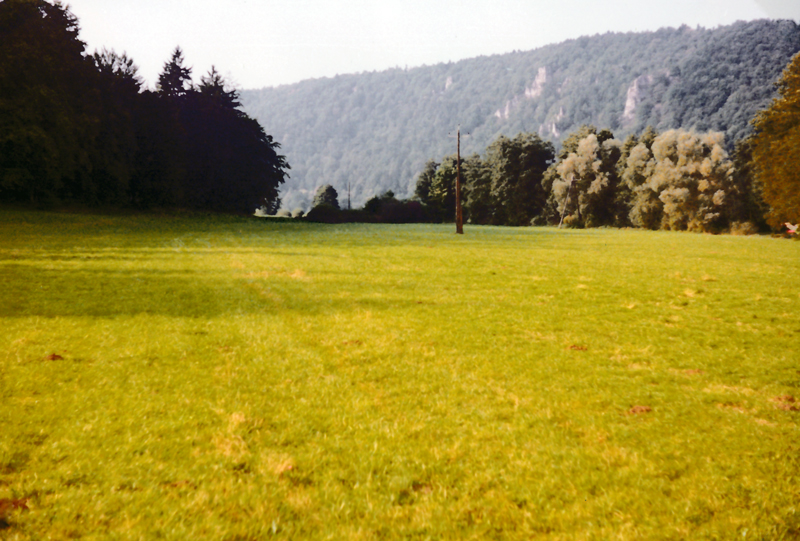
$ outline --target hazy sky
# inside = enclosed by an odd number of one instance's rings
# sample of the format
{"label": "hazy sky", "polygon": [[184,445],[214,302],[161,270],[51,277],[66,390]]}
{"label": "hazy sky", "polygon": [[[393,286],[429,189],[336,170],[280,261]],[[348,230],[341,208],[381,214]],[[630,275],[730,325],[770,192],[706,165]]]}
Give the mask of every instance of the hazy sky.
{"label": "hazy sky", "polygon": [[527,50],[581,36],[607,32],[654,30],[664,26],[697,25],[710,28],[740,20],[764,18],[790,18],[800,22],[800,0],[567,0],[543,2],[538,0],[259,0],[70,0],[65,2],[80,20],[81,36],[90,52],[103,47],[126,53],[133,58],[150,88],[176,45],[184,50],[187,65],[192,66],[195,82],[214,65],[238,87],[248,89],[292,83],[305,79],[407,66],[412,67],[519,50]]}

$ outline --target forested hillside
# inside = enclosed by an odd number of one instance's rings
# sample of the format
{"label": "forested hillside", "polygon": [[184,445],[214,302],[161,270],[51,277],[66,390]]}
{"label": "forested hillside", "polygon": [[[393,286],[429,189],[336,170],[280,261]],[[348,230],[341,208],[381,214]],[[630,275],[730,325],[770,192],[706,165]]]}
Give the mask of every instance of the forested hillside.
{"label": "forested hillside", "polygon": [[725,132],[727,148],[750,132],[749,122],[757,111],[767,106],[775,93],[774,83],[795,52],[800,51],[800,27],[792,21],[761,20],[712,29],[668,28],[655,32],[595,35],[527,51],[472,59],[440,65],[341,76],[240,93],[244,109],[280,142],[293,171],[281,192],[285,208],[310,205],[316,187],[330,183],[342,194],[347,194],[349,184],[353,206],[361,205],[371,197],[392,189],[398,196],[412,196],[416,178],[430,158],[438,159],[455,151],[455,127],[462,126],[462,154],[481,152],[501,134],[512,137],[521,132],[533,132],[556,144],[584,123],[611,129],[618,138],[641,131],[650,124],[660,132],[673,128],[701,131],[715,130]]}

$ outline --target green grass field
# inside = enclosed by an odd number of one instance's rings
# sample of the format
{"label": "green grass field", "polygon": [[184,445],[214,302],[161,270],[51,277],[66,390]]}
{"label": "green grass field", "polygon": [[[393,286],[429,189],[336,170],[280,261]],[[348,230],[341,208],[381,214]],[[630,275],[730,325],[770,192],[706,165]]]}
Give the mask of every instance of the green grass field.
{"label": "green grass field", "polygon": [[381,539],[800,539],[800,243],[780,239],[637,231],[467,227],[465,236],[454,235],[453,226],[327,225],[206,215],[92,215],[4,210],[0,214],[0,502],[0,539]]}

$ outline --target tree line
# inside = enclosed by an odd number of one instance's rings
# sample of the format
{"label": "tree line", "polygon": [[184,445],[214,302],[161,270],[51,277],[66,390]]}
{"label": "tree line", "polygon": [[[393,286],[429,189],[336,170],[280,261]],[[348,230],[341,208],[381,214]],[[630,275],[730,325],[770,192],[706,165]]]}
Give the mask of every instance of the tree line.
{"label": "tree line", "polygon": [[800,54],[795,55],[777,83],[778,97],[752,119],[753,135],[737,142],[731,154],[726,149],[724,133],[671,129],[660,133],[651,126],[620,141],[611,131],[586,124],[566,137],[559,152],[536,133],[521,133],[512,139],[501,135],[488,146],[483,156],[475,153],[461,160],[455,153],[439,161],[429,160],[416,180],[413,200],[398,200],[391,191],[369,199],[361,209],[340,211],[336,191],[330,184],[319,187],[307,219],[326,222],[359,221],[396,222],[453,221],[455,217],[456,180],[460,170],[462,207],[467,223],[493,225],[565,225],[569,227],[631,227],[683,231],[753,233],[800,222]]}
{"label": "tree line", "polygon": [[352,208],[349,204],[345,207],[339,200],[339,193],[332,185],[328,184],[317,187],[311,207],[308,213],[304,212],[303,208],[299,207],[291,211],[287,209],[280,209],[276,215],[285,218],[301,218],[307,221],[329,223],[350,223],[354,222],[365,223],[428,223],[440,221],[440,216],[430,207],[415,199],[398,199],[394,193],[390,190],[370,198],[362,207]]}
{"label": "tree line", "polygon": [[[466,220],[471,223],[499,225],[532,225],[563,224],[572,227],[635,227],[675,229],[719,230],[732,223],[747,219],[738,206],[750,196],[733,187],[732,163],[723,147],[721,134],[695,134],[682,130],[670,130],[660,135],[650,127],[640,135],[629,135],[624,142],[615,139],[611,131],[586,125],[566,137],[559,152],[536,134],[523,133],[512,139],[502,136],[489,145],[483,158],[476,154],[465,158],[462,169],[463,205]],[[440,163],[430,162],[417,181],[416,196],[422,202],[435,208],[443,219],[450,220],[453,214],[456,156],[448,156]]]}
{"label": "tree line", "polygon": [[63,5],[42,0],[5,0],[0,3],[0,155],[0,201],[45,205],[59,203],[145,207],[166,206],[244,213],[261,204],[276,211],[280,204],[278,188],[286,180],[289,164],[277,153],[279,146],[257,121],[242,111],[238,92],[229,86],[214,67],[195,84],[179,47],[175,49],[160,75],[155,91],[146,88],[131,57],[107,50],[86,54],[77,18]]}
{"label": "tree line", "polygon": [[[779,192],[800,191],[797,173],[789,174],[785,166],[765,182],[762,165],[781,163],[773,156],[758,162],[754,158],[761,147],[757,136],[740,141],[731,155],[725,150],[724,135],[718,132],[698,133],[676,128],[659,133],[651,127],[620,142],[609,130],[586,125],[567,136],[559,152],[536,134],[522,133],[511,139],[501,136],[489,145],[484,156],[472,154],[461,161],[462,205],[467,223],[499,225],[564,225],[568,227],[627,227],[719,233],[725,231],[753,233],[771,226],[778,227],[786,220],[798,220],[797,212],[778,212],[777,208],[786,208],[785,196],[774,197],[763,187],[779,183],[785,187]],[[457,156],[450,155],[437,162],[430,160],[417,179],[415,196],[439,221],[452,221],[454,217]]]}

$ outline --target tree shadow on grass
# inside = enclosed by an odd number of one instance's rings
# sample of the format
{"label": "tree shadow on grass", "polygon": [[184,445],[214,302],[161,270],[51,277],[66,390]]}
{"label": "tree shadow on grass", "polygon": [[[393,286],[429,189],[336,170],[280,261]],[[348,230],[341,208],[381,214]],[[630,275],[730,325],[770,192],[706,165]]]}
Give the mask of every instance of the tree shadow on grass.
{"label": "tree shadow on grass", "polygon": [[[285,273],[252,278],[246,274],[215,270],[206,271],[200,270],[73,268],[66,267],[49,268],[28,264],[7,263],[0,266],[0,318],[32,317],[89,317],[106,318],[147,314],[175,317],[192,317],[205,318],[232,315],[289,312],[312,314],[349,312],[356,310],[372,310],[413,309],[419,306],[418,299],[408,297],[409,293],[390,286],[376,298],[374,291],[366,291],[359,295],[357,273],[340,273],[336,278],[336,284],[327,284],[323,290],[300,277]],[[354,294],[345,299],[337,296],[341,290],[350,287]]]}
{"label": "tree shadow on grass", "polygon": [[107,317],[147,313],[174,316],[219,315],[224,304],[219,301],[235,293],[232,286],[219,279],[201,277],[199,273],[145,269],[112,271],[93,269],[50,269],[24,265],[4,265],[0,270],[0,296],[5,300],[0,306],[0,317],[40,316],[45,317],[72,316]]}

